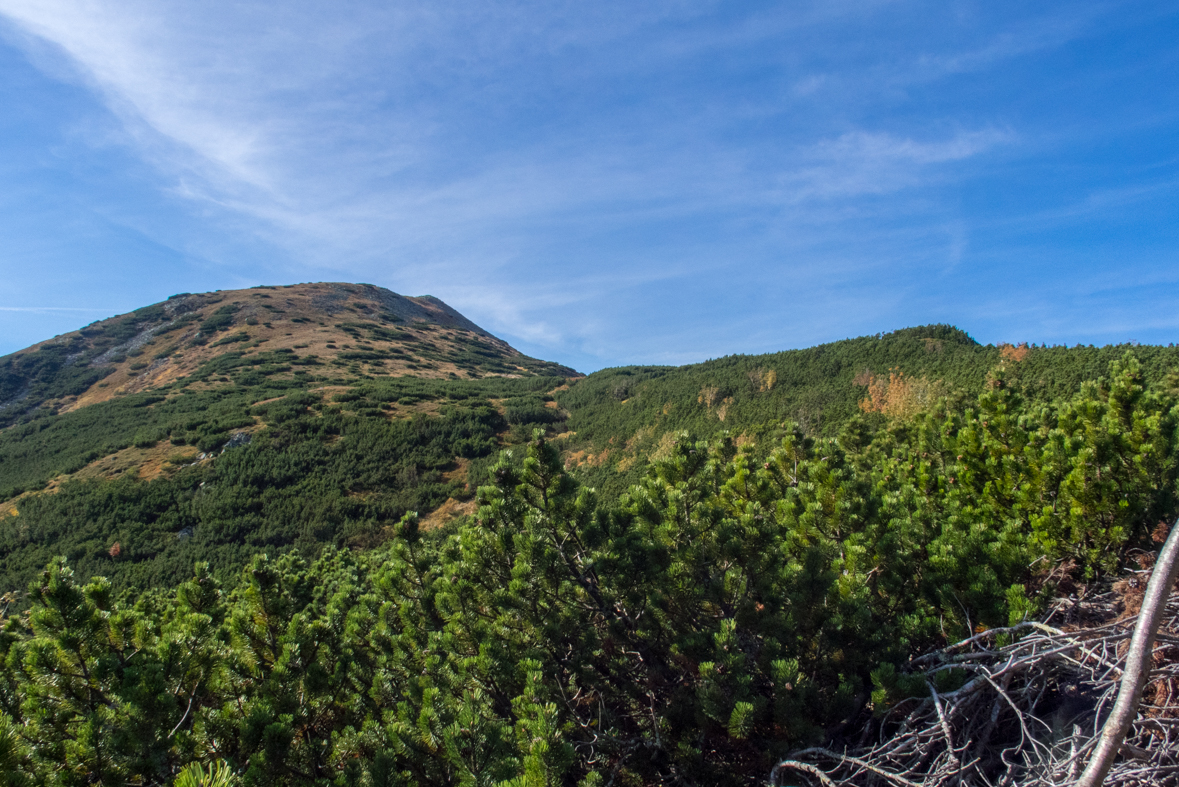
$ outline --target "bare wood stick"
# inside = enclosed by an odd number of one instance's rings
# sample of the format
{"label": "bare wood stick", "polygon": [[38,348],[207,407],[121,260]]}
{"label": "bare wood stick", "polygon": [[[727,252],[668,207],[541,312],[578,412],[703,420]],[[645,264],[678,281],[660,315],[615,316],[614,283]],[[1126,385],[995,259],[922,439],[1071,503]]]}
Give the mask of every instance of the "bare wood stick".
{"label": "bare wood stick", "polygon": [[[852,756],[838,753],[822,747],[812,747],[796,754],[795,756],[800,756],[812,753],[816,753],[846,763],[850,763],[879,775],[904,787],[921,787],[920,785],[901,776],[878,767],[862,759]],[[790,760],[783,763],[792,763],[797,761]]]}
{"label": "bare wood stick", "polygon": [[927,686],[931,694],[935,707],[941,728],[952,763],[957,766],[958,759],[954,753],[954,745],[949,723],[946,718],[941,701],[936,690],[931,681],[926,680]]}
{"label": "bare wood stick", "polygon": [[983,640],[1029,628],[1033,628],[1052,635],[1063,635],[1062,631],[1037,621],[1027,621],[1010,627],[989,629],[953,644],[939,651],[915,658],[912,663],[917,664],[927,661],[946,657],[952,651],[966,647]]}
{"label": "bare wood stick", "polygon": [[[770,777],[781,781],[790,770],[821,787],[882,785],[891,787],[1060,787],[1062,777],[1073,785],[1102,738],[1102,731],[1128,670],[1125,654],[1118,656],[1119,644],[1127,642],[1139,621],[1135,618],[1071,632],[1035,627],[1026,638],[1002,646],[975,636],[921,659],[922,676],[932,684],[937,674],[949,668],[966,669],[975,676],[956,691],[904,700],[879,719],[877,744],[867,745],[872,736],[867,726],[859,748],[841,753],[820,747],[795,752]],[[1179,769],[1179,721],[1163,715],[1140,721],[1133,717],[1118,752],[1100,784],[1104,787],[1163,787]],[[1169,686],[1179,679],[1179,661],[1172,658],[1174,632],[1179,630],[1179,593],[1174,593],[1159,616],[1153,652],[1168,654],[1156,671],[1149,651],[1143,655],[1149,672],[1143,685],[1166,687],[1155,702],[1159,710],[1174,710],[1179,697]],[[1049,741],[1050,725],[1037,711],[1049,686],[1072,684],[1095,704],[1085,712],[1083,739],[1075,729],[1063,749]],[[837,761],[823,772],[830,785],[812,770],[792,765],[816,757]],[[1115,594],[1105,593],[1091,597],[1107,617],[1114,615]],[[993,730],[1004,729],[1003,746],[990,750]],[[1139,694],[1137,713],[1157,707],[1144,705]],[[1161,583],[1165,566],[1160,562],[1157,577]]]}
{"label": "bare wood stick", "polygon": [[774,768],[771,774],[771,785],[777,785],[781,770],[785,768],[791,768],[803,771],[814,776],[826,787],[836,787],[835,783],[829,778],[825,772],[813,765],[793,760],[785,760],[778,763]]}
{"label": "bare wood stick", "polygon": [[1150,669],[1153,642],[1179,568],[1179,523],[1175,524],[1158,557],[1139,614],[1114,708],[1102,731],[1100,742],[1076,787],[1100,787],[1109,771],[1131,724],[1137,715],[1138,707]]}

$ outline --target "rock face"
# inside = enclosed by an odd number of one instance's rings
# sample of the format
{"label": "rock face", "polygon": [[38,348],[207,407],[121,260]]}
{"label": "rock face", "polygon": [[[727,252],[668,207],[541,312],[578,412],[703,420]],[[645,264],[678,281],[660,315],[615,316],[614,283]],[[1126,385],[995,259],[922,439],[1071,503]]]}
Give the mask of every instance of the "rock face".
{"label": "rock face", "polygon": [[370,284],[317,283],[173,296],[166,301],[96,323],[0,359],[0,428],[41,407],[59,412],[184,381],[216,386],[231,381],[217,373],[225,356],[256,358],[259,363],[338,367],[340,374],[468,378],[535,375],[578,376],[573,369],[525,356],[433,296],[407,297]]}
{"label": "rock face", "polygon": [[223,453],[228,450],[245,446],[251,443],[252,437],[248,432],[236,432],[222,448]]}

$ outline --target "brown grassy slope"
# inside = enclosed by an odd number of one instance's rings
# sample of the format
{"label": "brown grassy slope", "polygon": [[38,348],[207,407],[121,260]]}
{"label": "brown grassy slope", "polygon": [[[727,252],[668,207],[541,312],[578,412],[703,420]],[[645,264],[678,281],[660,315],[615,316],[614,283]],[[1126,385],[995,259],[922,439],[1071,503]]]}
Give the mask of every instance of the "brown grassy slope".
{"label": "brown grassy slope", "polygon": [[[427,378],[550,375],[577,376],[572,369],[525,356],[432,296],[406,297],[369,284],[315,283],[176,296],[135,313],[115,317],[20,351],[9,359],[63,342],[83,347],[74,363],[83,363],[109,371],[107,376],[80,394],[14,404],[23,408],[45,404],[63,412],[131,393],[151,390],[190,376],[219,356],[233,351],[249,355],[291,349],[297,357],[313,356],[340,376],[410,375]],[[135,332],[114,346],[105,346],[100,339],[115,329],[136,319]],[[206,327],[221,313],[219,330]],[[215,376],[202,382],[213,386],[223,381]],[[135,317],[150,312],[150,320]]]}

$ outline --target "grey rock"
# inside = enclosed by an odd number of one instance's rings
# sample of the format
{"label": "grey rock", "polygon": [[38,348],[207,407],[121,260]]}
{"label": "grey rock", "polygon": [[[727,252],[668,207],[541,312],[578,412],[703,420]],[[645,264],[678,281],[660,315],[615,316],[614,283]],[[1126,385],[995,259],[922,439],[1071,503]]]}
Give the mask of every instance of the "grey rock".
{"label": "grey rock", "polygon": [[230,440],[222,447],[222,452],[235,448],[241,447],[250,444],[252,438],[251,434],[244,432],[237,432],[231,436]]}

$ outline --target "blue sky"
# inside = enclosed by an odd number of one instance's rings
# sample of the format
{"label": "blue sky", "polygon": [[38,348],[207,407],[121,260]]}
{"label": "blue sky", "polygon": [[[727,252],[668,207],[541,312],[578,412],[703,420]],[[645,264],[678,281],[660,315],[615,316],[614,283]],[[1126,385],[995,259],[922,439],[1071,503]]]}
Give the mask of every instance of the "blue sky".
{"label": "blue sky", "polygon": [[574,2],[225,2],[213,0],[0,0],[0,353],[184,292],[320,280],[370,282],[407,295],[433,293],[527,353],[587,370],[628,363],[685,363],[733,353],[769,352],[930,322],[956,323],[983,342],[1170,343],[1179,335],[1179,9],[1173,2]]}

